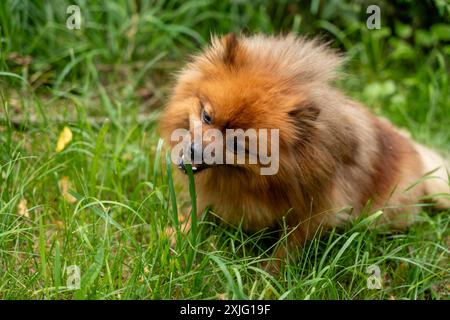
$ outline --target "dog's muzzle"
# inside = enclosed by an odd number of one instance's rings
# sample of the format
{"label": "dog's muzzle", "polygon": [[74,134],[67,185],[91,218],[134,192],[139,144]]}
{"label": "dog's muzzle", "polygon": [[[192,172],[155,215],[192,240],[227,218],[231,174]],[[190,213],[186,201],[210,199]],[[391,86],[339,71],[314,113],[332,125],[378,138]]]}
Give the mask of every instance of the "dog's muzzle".
{"label": "dog's muzzle", "polygon": [[[192,143],[190,146],[189,150],[188,155],[184,154],[181,157],[178,164],[178,168],[184,172],[186,175],[187,173],[187,169],[186,164],[191,164],[193,174],[195,174],[209,167],[209,165],[205,164],[203,161],[203,153],[202,146],[196,143]],[[192,160],[186,160],[190,158]]]}

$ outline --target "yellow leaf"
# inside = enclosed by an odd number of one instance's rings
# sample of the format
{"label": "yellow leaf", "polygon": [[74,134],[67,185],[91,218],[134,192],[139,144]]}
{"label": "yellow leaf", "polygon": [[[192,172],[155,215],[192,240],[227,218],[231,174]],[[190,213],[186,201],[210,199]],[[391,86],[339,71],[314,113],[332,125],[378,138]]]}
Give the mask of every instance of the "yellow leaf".
{"label": "yellow leaf", "polygon": [[19,201],[18,208],[18,214],[21,216],[25,216],[23,217],[29,218],[29,212],[27,206],[27,200],[23,198]]}
{"label": "yellow leaf", "polygon": [[69,190],[71,187],[71,183],[68,176],[64,176],[60,179],[59,183],[59,187],[62,195],[65,200],[71,204],[76,202],[76,198],[72,196],[69,192]]}
{"label": "yellow leaf", "polygon": [[64,150],[67,145],[71,142],[73,135],[70,129],[71,128],[65,127],[64,128],[61,132],[58,139],[57,144],[55,151],[58,152],[60,152]]}

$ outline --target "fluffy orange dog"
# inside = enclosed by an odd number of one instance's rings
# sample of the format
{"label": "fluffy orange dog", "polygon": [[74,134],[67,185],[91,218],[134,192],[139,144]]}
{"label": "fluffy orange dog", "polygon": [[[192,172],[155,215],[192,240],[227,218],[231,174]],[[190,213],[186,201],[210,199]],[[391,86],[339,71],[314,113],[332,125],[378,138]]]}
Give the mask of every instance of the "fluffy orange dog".
{"label": "fluffy orange dog", "polygon": [[[336,77],[336,70],[342,58],[319,41],[297,38],[291,35],[278,37],[256,36],[238,38],[231,34],[221,38],[214,38],[211,46],[194,58],[178,76],[175,88],[160,123],[163,137],[172,147],[179,141],[170,141],[173,130],[184,128],[191,136],[197,122],[202,122],[202,131],[214,128],[222,132],[230,128],[251,129],[279,129],[279,171],[273,175],[261,175],[257,168],[263,164],[228,164],[222,165],[195,163],[194,169],[199,211],[207,207],[228,222],[235,224],[243,223],[245,230],[254,231],[276,226],[284,216],[290,231],[288,242],[292,247],[301,245],[322,227],[334,227],[358,216],[370,202],[370,213],[381,208],[383,212],[380,222],[394,228],[404,228],[410,224],[420,209],[414,205],[433,194],[441,194],[434,201],[435,206],[450,207],[448,176],[444,161],[438,154],[414,142],[406,135],[397,130],[386,120],[378,118],[361,105],[345,96],[329,83]],[[187,157],[182,151],[179,163],[183,168]],[[203,139],[202,147],[213,140]],[[422,178],[432,171],[432,177]]]}

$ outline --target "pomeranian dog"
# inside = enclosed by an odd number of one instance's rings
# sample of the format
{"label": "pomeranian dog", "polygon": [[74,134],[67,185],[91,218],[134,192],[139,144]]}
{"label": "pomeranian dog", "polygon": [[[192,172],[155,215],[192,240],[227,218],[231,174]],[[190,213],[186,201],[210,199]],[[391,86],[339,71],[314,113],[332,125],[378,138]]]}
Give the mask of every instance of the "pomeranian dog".
{"label": "pomeranian dog", "polygon": [[[211,46],[193,58],[177,76],[176,83],[167,106],[161,117],[160,126],[162,136],[172,149],[180,144],[180,137],[193,139],[181,143],[185,147],[172,154],[174,163],[186,171],[186,163],[192,164],[197,194],[197,208],[200,213],[207,207],[229,224],[241,224],[245,230],[255,231],[276,226],[283,220],[288,229],[288,248],[279,248],[274,255],[282,259],[288,250],[300,246],[323,228],[340,226],[363,213],[369,213],[382,209],[378,224],[401,230],[410,225],[422,208],[416,204],[427,201],[441,208],[450,208],[448,173],[448,162],[435,152],[411,140],[408,135],[395,128],[386,120],[375,116],[367,109],[344,95],[330,83],[338,77],[337,69],[344,58],[322,42],[288,35],[272,37],[260,35],[239,37],[229,34],[221,38],[213,37]],[[223,147],[225,155],[236,154],[237,148],[228,148],[228,138],[208,138],[206,131],[224,133],[230,129],[278,130],[277,150],[272,152],[279,160],[274,174],[262,174],[260,169],[268,166],[258,159],[252,163],[206,161],[202,152],[208,145],[220,143],[216,151]],[[263,141],[258,137],[260,146],[268,146],[270,141],[275,139],[271,136]],[[240,148],[249,159],[248,140]],[[194,141],[194,130],[200,130],[200,140]],[[184,131],[175,140],[173,133],[180,129]]]}

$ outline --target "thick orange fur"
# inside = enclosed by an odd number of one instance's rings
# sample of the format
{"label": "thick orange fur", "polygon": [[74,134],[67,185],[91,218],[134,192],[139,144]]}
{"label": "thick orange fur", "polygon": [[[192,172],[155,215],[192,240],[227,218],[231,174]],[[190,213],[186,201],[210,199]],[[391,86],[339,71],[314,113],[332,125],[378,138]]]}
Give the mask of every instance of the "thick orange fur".
{"label": "thick orange fur", "polygon": [[[208,100],[208,111],[214,119],[214,124],[203,128],[278,128],[280,132],[280,156],[279,173],[271,176],[260,175],[252,165],[218,166],[200,172],[195,177],[199,211],[208,206],[226,221],[235,224],[242,222],[245,229],[252,231],[275,226],[284,216],[291,230],[288,243],[300,246],[323,226],[329,227],[338,226],[359,214],[370,200],[370,212],[383,208],[381,223],[397,228],[404,228],[412,222],[419,209],[415,204],[430,193],[450,193],[444,160],[434,152],[416,143],[393,127],[388,121],[375,116],[358,103],[346,97],[329,83],[337,76],[336,70],[342,58],[326,46],[315,40],[307,40],[290,35],[277,37],[255,36],[238,38],[232,34],[221,38],[213,38],[211,46],[195,57],[178,75],[176,85],[160,124],[163,137],[170,145],[170,134],[176,128],[192,129],[193,120],[200,120],[199,96]],[[428,172],[437,168],[434,179],[424,179],[422,183],[414,184]],[[448,197],[434,200],[440,207],[450,207]]]}

